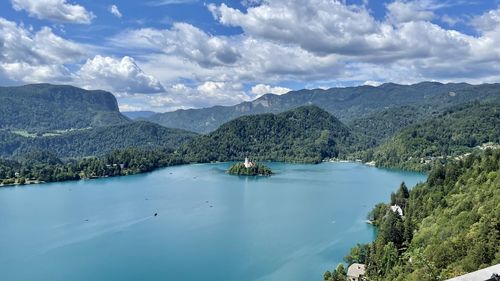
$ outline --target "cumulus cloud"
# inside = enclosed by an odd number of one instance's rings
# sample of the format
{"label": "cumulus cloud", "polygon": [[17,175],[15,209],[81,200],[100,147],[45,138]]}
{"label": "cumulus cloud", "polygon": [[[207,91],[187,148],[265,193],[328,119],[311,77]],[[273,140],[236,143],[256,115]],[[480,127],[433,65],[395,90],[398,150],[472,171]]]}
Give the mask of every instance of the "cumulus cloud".
{"label": "cumulus cloud", "polygon": [[79,62],[87,56],[89,48],[58,36],[48,27],[44,27],[37,32],[33,32],[23,26],[0,17],[0,68],[3,76],[11,80],[27,82],[68,81],[69,77],[69,72],[65,65]]}
{"label": "cumulus cloud", "polygon": [[19,11],[23,10],[27,11],[30,16],[41,19],[45,19],[57,22],[86,24],[90,24],[93,18],[95,17],[93,13],[86,10],[83,6],[76,4],[70,4],[65,1],[67,0],[11,0],[12,5],[15,10]]}
{"label": "cumulus cloud", "polygon": [[400,23],[414,21],[429,21],[433,19],[435,15],[428,1],[407,1],[397,0],[392,2],[387,5],[388,13],[388,18],[390,22],[396,23]]}
{"label": "cumulus cloud", "polygon": [[69,63],[77,61],[85,57],[86,53],[85,47],[72,41],[67,40],[54,34],[51,28],[47,27],[43,27],[40,31],[34,33],[22,26],[0,17],[0,60],[3,62],[14,62],[23,61],[32,64]]}
{"label": "cumulus cloud", "polygon": [[61,83],[62,82],[70,83],[71,81],[70,71],[62,65],[32,65],[25,62],[16,62],[6,63],[2,62],[0,65],[0,73],[4,73],[4,74],[9,80],[16,81],[20,81],[28,83],[45,83],[48,81],[57,82]]}
{"label": "cumulus cloud", "polygon": [[234,83],[217,81],[206,81],[198,84],[189,84],[177,83],[165,88],[165,92],[152,95],[135,94],[123,96],[119,100],[120,108],[124,110],[150,110],[158,112],[171,111],[181,109],[207,107],[217,105],[231,105],[236,104],[242,101],[254,99],[254,95],[246,93],[242,84],[238,83]]}
{"label": "cumulus cloud", "polygon": [[[491,59],[498,54],[499,48],[493,46],[491,42],[497,42],[499,37],[491,32],[480,37],[475,37],[456,31],[446,29],[431,21],[434,16],[434,11],[453,4],[432,0],[394,1],[387,5],[388,15],[384,20],[376,20],[363,5],[347,5],[342,1],[316,0],[304,1],[279,0],[275,1],[265,1],[260,5],[241,10],[224,5],[209,4],[208,8],[220,23],[229,26],[241,27],[247,37],[260,43],[271,42],[281,47],[290,48],[297,46],[315,58],[330,60],[330,69],[338,70],[329,74],[339,80],[356,81],[378,80],[399,82],[411,79],[425,79],[429,77],[436,79],[456,77],[456,79],[477,75],[471,66],[481,64],[484,69],[494,70],[495,66],[490,63],[483,63],[486,57]],[[496,25],[494,11],[482,18],[484,30],[490,30]],[[409,75],[405,78],[396,73],[402,69]],[[326,79],[315,75],[308,78],[312,79]],[[333,68],[332,58],[338,66]],[[372,70],[381,69],[381,74]],[[461,61],[460,67],[456,61]]]}
{"label": "cumulus cloud", "polygon": [[478,16],[477,16],[472,20],[472,24],[478,31],[483,32],[489,32],[494,30],[500,28],[500,8],[498,9],[489,11],[482,15]]}
{"label": "cumulus cloud", "polygon": [[261,96],[265,94],[274,94],[281,95],[291,91],[291,89],[283,87],[278,87],[280,86],[273,87],[269,85],[261,84],[257,84],[251,88],[251,92],[257,96]]}
{"label": "cumulus cloud", "polygon": [[238,51],[226,37],[222,36],[212,36],[197,28],[192,25],[185,23],[174,23],[172,28],[163,30],[148,28],[126,31],[111,40],[117,46],[124,44],[129,48],[131,43],[135,47],[156,50],[160,50],[166,53],[181,56],[191,60],[205,67],[211,67],[229,65],[234,64],[241,56]]}
{"label": "cumulus cloud", "polygon": [[109,7],[109,9],[110,13],[119,18],[123,17],[122,16],[122,14],[119,10],[118,7],[114,4]]}
{"label": "cumulus cloud", "polygon": [[164,91],[163,87],[159,81],[154,76],[144,73],[140,67],[138,66],[133,58],[126,56],[121,59],[97,55],[92,59],[88,59],[78,72],[76,82],[87,88],[100,89],[104,89],[122,93],[156,93]]}
{"label": "cumulus cloud", "polygon": [[240,83],[234,83],[218,81],[206,81],[196,86],[188,86],[180,83],[174,85],[168,89],[169,97],[175,100],[182,101],[183,104],[187,104],[193,107],[203,107],[217,105],[233,105],[242,101],[249,100],[253,98],[244,91],[244,86]]}
{"label": "cumulus cloud", "polygon": [[[326,78],[339,72],[343,68],[335,56],[318,56],[297,46],[276,44],[267,40],[261,40],[247,36],[238,36],[230,39],[223,36],[212,36],[191,25],[185,24],[176,24],[169,30],[160,30],[151,28],[125,31],[111,40],[112,44],[118,48],[126,48],[141,49],[161,54],[150,54],[144,57],[143,65],[150,73],[154,73],[160,80],[173,82],[180,77],[192,79],[199,81],[230,81],[244,83],[264,82],[269,83],[282,79],[302,80],[321,77]],[[165,68],[170,69],[167,73]]]}
{"label": "cumulus cloud", "polygon": [[367,45],[368,37],[378,31],[378,26],[367,10],[356,6],[348,6],[339,1],[321,0],[284,0],[280,1],[267,1],[258,6],[247,8],[246,13],[223,4],[219,6],[212,4],[207,6],[215,18],[225,25],[241,27],[246,34],[286,44],[292,43],[297,44],[306,50],[319,54],[339,53],[348,54],[362,51],[357,46],[363,47]]}
{"label": "cumulus cloud", "polygon": [[[346,61],[359,61],[363,62],[376,61],[389,63],[402,59],[424,58],[441,54],[442,50],[451,48],[460,51],[464,48],[468,48],[470,37],[460,33],[445,29],[429,21],[433,15],[432,11],[443,6],[430,1],[395,1],[388,5],[388,21],[377,21],[364,6],[347,5],[340,1],[320,0],[282,0],[278,1],[267,1],[258,6],[248,8],[244,11],[222,4],[218,6],[211,3],[208,8],[219,22],[224,25],[240,27],[244,30],[245,34],[255,39],[271,41],[281,45],[298,47],[317,56],[337,55]],[[409,12],[412,8],[419,8],[415,11]]]}

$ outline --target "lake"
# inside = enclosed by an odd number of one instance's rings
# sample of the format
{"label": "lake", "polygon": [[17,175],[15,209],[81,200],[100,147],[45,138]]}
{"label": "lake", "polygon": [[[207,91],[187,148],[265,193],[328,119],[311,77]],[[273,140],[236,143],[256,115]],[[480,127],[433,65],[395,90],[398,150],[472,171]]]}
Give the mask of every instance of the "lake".
{"label": "lake", "polygon": [[373,168],[357,163],[326,163],[315,165],[269,163],[276,175],[269,177],[241,177],[224,174],[230,163],[170,167],[150,173],[133,176],[17,187],[0,188],[0,281],[43,280],[57,281],[140,280],[268,281],[321,280],[324,271],[335,267],[356,243],[371,241],[374,237],[374,229],[365,222],[367,214],[376,203],[388,200],[391,192],[396,190],[403,180],[411,187],[427,177],[423,174]]}

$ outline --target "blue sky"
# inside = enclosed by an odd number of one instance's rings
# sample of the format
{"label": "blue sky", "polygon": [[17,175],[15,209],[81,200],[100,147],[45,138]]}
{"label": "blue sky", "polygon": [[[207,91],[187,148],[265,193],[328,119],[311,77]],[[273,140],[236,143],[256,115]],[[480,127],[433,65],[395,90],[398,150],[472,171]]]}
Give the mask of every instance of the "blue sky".
{"label": "blue sky", "polygon": [[387,0],[274,0],[212,1],[178,0],[116,1],[62,0],[2,0],[0,4],[0,84],[9,85],[47,82],[73,85],[90,89],[105,89],[117,95],[121,110],[143,110],[168,111],[183,108],[197,108],[221,104],[230,105],[256,98],[265,93],[283,94],[292,89],[338,87],[389,82],[408,84],[428,80],[447,82],[491,83],[500,81],[500,0]]}

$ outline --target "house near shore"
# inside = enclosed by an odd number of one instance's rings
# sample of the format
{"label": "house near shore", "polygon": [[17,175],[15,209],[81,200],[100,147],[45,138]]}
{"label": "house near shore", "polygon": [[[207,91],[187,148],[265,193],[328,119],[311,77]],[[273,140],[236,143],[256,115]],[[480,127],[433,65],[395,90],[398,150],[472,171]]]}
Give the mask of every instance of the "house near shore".
{"label": "house near shore", "polygon": [[349,281],[361,281],[365,280],[364,276],[366,275],[366,267],[364,264],[354,263],[348,267],[347,273],[347,277]]}
{"label": "house near shore", "polygon": [[390,205],[390,210],[395,213],[396,213],[400,216],[402,217],[403,215],[403,211],[401,207],[397,205],[392,205],[391,207]]}

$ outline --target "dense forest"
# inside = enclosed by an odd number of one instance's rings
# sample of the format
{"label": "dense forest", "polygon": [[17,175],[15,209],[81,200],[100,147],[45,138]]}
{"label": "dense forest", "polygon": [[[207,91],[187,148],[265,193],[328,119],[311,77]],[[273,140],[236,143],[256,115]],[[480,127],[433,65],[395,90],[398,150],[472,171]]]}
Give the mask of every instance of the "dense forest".
{"label": "dense forest", "polygon": [[350,129],[360,137],[361,144],[366,148],[372,148],[378,146],[399,131],[411,125],[417,124],[435,117],[442,113],[441,111],[431,106],[403,106],[401,107],[393,107],[373,114],[367,117],[355,119],[347,124]]}
{"label": "dense forest", "polygon": [[31,153],[26,157],[16,161],[12,160],[0,160],[0,185],[23,184],[72,180],[128,175],[152,171],[155,169],[169,166],[183,164],[183,160],[176,157],[172,150],[166,149],[141,149],[129,148],[115,151],[105,156],[84,158],[78,160],[62,161],[54,155],[45,151],[39,151]]}
{"label": "dense forest", "polygon": [[490,142],[496,144],[500,143],[500,104],[474,102],[451,108],[435,118],[405,128],[373,151],[369,151],[366,161],[374,160],[381,167],[389,167],[416,170],[427,170],[435,160],[458,156],[472,152],[474,148]]}
{"label": "dense forest", "polygon": [[[372,243],[355,246],[345,258],[346,264],[362,263],[367,265],[368,280],[405,280],[426,281],[443,280],[495,264],[500,263],[500,150],[488,150],[481,153],[473,154],[459,161],[450,162],[445,165],[437,164],[432,169],[426,182],[418,185],[409,191],[403,183],[396,193],[392,193],[390,204],[378,203],[368,217],[378,226],[377,239]],[[325,273],[325,280],[346,280],[344,266]],[[399,205],[403,210],[403,217],[388,208],[392,205]]]}
{"label": "dense forest", "polygon": [[119,112],[117,102],[113,94],[103,91],[89,91],[75,87],[58,85],[44,84],[34,84],[16,87],[0,87],[0,129],[19,129],[37,132],[47,130],[56,130],[77,129],[100,126],[121,124],[130,122],[130,120]]}
{"label": "dense forest", "polygon": [[78,130],[68,132],[58,135],[23,137],[7,131],[0,131],[0,155],[7,157],[19,157],[34,151],[48,151],[61,158],[75,158],[91,156],[101,156],[110,153],[115,150],[132,147],[147,148],[177,148],[183,143],[194,138],[196,134],[178,129],[172,129],[163,127],[159,125],[143,121],[139,121],[120,125],[98,127],[90,129]]}
{"label": "dense forest", "polygon": [[336,157],[345,153],[355,142],[347,127],[327,112],[315,106],[305,106],[279,114],[265,114],[241,117],[225,124],[214,132],[197,138],[182,147],[179,151],[184,157],[187,162],[237,161],[249,156],[256,160],[266,160],[317,163],[326,158]]}

